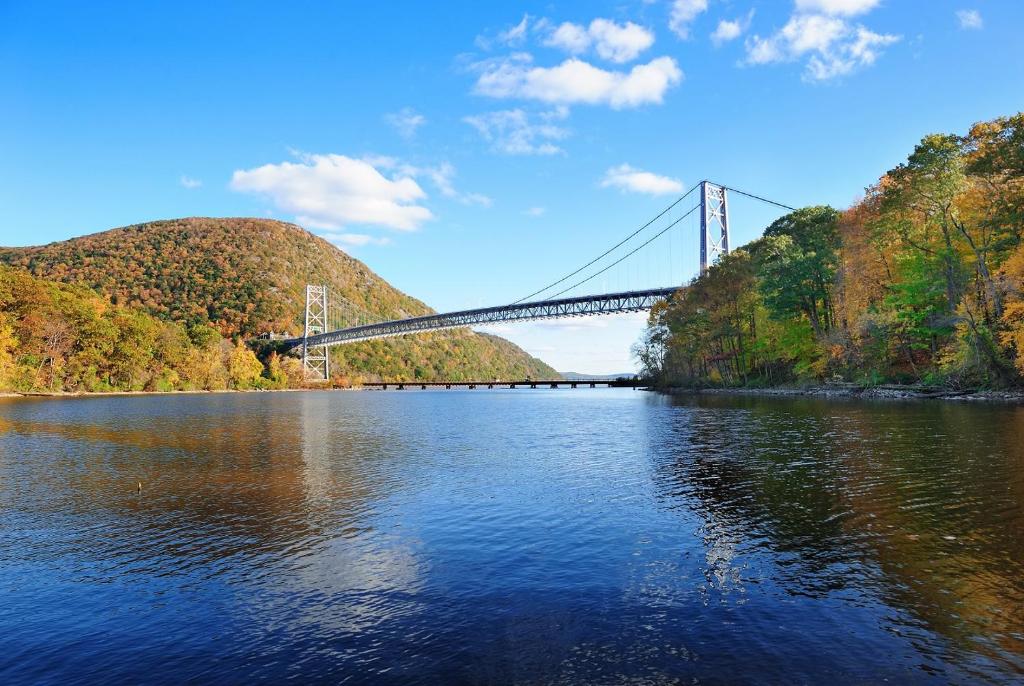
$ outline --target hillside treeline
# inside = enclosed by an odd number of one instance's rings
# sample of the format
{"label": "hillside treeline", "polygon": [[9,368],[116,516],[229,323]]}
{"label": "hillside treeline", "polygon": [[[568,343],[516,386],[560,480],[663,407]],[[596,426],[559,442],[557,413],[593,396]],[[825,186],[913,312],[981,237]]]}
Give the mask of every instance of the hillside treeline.
{"label": "hillside treeline", "polygon": [[[326,284],[343,326],[431,313],[426,305],[394,288],[362,263],[298,226],[273,220],[237,218],[187,218],[144,223],[38,247],[0,248],[0,262],[18,269],[5,271],[3,279],[23,284],[0,303],[0,315],[17,337],[18,370],[7,375],[0,388],[24,390],[162,390],[302,386],[301,370],[293,357],[261,354],[262,372],[256,376],[239,376],[245,351],[239,342],[268,331],[301,333],[305,284]],[[369,380],[445,380],[558,377],[554,370],[503,339],[460,330],[341,346],[332,350],[332,378],[342,386]],[[106,324],[93,332],[83,327],[72,301],[87,300]],[[47,314],[36,313],[32,292],[46,294]],[[118,359],[146,360],[143,370],[128,371]],[[200,376],[194,367],[204,350],[208,374]],[[65,332],[48,343],[48,327]],[[229,364],[232,355],[236,357],[234,377]],[[62,288],[59,283],[83,287]]]}
{"label": "hillside treeline", "polygon": [[1004,387],[1022,384],[1024,373],[1024,114],[976,124],[966,135],[936,134],[923,138],[904,163],[886,173],[855,205],[843,212],[824,206],[803,208],[774,221],[761,238],[728,255],[667,302],[652,311],[646,335],[635,351],[644,369],[665,386],[758,385],[842,379],[868,385],[884,382],[924,383],[957,387]]}
{"label": "hillside treeline", "polygon": [[[278,389],[305,385],[300,362],[294,355],[257,354],[240,339],[227,338],[209,324],[186,324],[163,320],[137,308],[114,304],[84,286],[63,284],[35,278],[23,270],[0,266],[0,392],[75,392]],[[552,378],[556,373],[503,339],[458,331],[407,338],[375,341],[332,349],[332,381],[343,386],[376,379],[403,380],[518,378]]]}
{"label": "hillside treeline", "polygon": [[0,267],[0,390],[68,392],[206,390],[268,388],[281,388],[301,381],[297,360],[271,356],[264,365],[246,345],[226,339],[214,328],[199,324],[189,326],[160,320],[144,312],[111,303],[86,287],[47,282],[10,267]]}
{"label": "hillside treeline", "polygon": [[324,240],[295,225],[267,219],[193,217],[158,221],[119,228],[36,247],[0,248],[0,262],[28,270],[39,278],[67,283],[82,283],[111,298],[112,302],[144,310],[161,319],[186,325],[211,325],[225,336],[252,337],[267,331],[297,332],[303,317],[305,284],[327,284],[333,304],[344,305],[353,317],[370,314],[390,319],[430,313],[425,304],[395,289],[366,266]]}

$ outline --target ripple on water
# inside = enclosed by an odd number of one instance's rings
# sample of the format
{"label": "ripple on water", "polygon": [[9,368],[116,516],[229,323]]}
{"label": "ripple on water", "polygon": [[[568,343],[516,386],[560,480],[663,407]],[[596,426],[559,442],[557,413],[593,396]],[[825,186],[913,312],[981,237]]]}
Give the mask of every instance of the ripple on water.
{"label": "ripple on water", "polygon": [[18,683],[323,681],[353,683],[658,683],[682,681],[788,683],[1011,683],[1024,676],[1024,407],[709,397],[690,399],[590,389],[573,391],[314,393],[0,402],[0,682]]}

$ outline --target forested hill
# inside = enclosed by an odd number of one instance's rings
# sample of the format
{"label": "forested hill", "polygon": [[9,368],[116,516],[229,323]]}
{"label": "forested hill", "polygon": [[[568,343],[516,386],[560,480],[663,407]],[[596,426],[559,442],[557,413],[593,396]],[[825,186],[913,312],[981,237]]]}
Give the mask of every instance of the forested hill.
{"label": "forested hill", "polygon": [[302,319],[305,284],[328,284],[333,300],[350,306],[353,317],[360,311],[392,319],[429,313],[427,305],[396,290],[359,261],[298,226],[273,220],[238,218],[184,218],[129,226],[39,247],[0,248],[0,262],[27,269],[36,277],[70,283],[82,283],[110,296],[114,303],[140,307],[157,316],[186,325],[210,324],[226,336],[252,336],[270,330],[295,332]]}
{"label": "forested hill", "polygon": [[[385,319],[422,315],[432,311],[423,303],[395,289],[366,266],[320,238],[295,225],[267,219],[229,218],[186,218],[135,225],[37,247],[0,248],[0,263],[23,269],[40,279],[88,286],[121,307],[144,312],[187,329],[210,326],[227,338],[248,338],[267,331],[300,332],[306,283],[327,284],[333,301],[341,306],[348,325],[370,317]],[[335,348],[334,375],[358,379],[439,379],[537,377],[557,376],[553,369],[503,339],[462,330],[421,336],[397,338]]]}
{"label": "forested hill", "polygon": [[758,385],[805,381],[844,380],[866,385],[895,381],[966,388],[1024,386],[1024,112],[977,124],[962,134],[926,135],[902,163],[882,175],[858,203],[843,211],[823,206],[803,208],[780,218],[765,230],[763,237],[726,256],[667,303],[653,309],[646,338],[636,349],[647,371],[665,385]]}

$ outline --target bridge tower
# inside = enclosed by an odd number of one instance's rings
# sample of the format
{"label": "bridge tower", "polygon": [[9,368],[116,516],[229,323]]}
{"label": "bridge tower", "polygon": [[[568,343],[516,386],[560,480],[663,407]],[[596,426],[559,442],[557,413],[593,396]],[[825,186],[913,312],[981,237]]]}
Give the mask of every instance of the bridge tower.
{"label": "bridge tower", "polygon": [[329,377],[329,349],[327,345],[315,346],[308,346],[306,339],[310,336],[325,333],[327,329],[327,314],[328,310],[327,285],[306,285],[305,321],[302,348],[302,364],[306,379],[312,381],[327,381]]}
{"label": "bridge tower", "polygon": [[718,257],[729,253],[729,229],[727,189],[704,180],[701,184],[701,210],[700,255],[700,270],[702,275]]}

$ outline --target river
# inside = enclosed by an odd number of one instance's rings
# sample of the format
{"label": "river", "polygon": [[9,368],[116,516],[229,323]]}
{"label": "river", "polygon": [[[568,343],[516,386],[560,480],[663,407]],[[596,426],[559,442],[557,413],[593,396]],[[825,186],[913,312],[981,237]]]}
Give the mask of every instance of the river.
{"label": "river", "polygon": [[1015,405],[733,397],[670,397],[630,390],[522,390],[326,392],[0,400],[0,684],[313,682],[394,684],[621,683],[1021,683],[1024,679],[1024,407]]}

